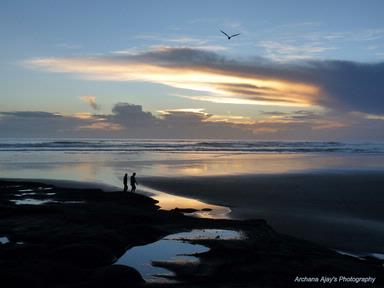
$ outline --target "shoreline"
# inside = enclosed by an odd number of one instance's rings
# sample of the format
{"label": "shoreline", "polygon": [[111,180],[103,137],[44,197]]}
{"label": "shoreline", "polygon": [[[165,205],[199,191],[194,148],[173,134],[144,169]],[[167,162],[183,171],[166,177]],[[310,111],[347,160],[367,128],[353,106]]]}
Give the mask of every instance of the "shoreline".
{"label": "shoreline", "polygon": [[[204,213],[187,213],[191,216],[216,219],[228,219],[231,212],[232,212],[230,208],[222,205],[208,203],[201,200],[190,197],[184,197],[171,194],[142,185],[140,185],[137,189],[136,193],[150,197],[156,200],[161,209],[167,210],[178,209],[195,209],[200,212],[202,208]],[[118,186],[101,182],[82,181],[72,180],[48,179],[20,178],[0,178],[0,181],[32,182],[40,182],[46,184],[64,188],[87,189],[99,189],[105,192],[122,192],[123,188]],[[131,193],[130,191],[125,193]]]}
{"label": "shoreline", "polygon": [[113,190],[122,189],[122,188],[115,185],[109,184],[102,182],[91,181],[69,180],[56,179],[44,178],[18,178],[4,177],[0,177],[0,181],[5,181],[28,182],[39,182],[50,185],[53,185],[57,187],[68,188],[83,189],[81,188],[92,189],[100,189],[105,192]]}

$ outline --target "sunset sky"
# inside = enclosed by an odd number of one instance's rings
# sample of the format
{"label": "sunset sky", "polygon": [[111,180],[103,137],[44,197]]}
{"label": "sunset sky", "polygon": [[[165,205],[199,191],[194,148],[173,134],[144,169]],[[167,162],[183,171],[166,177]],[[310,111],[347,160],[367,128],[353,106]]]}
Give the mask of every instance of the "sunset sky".
{"label": "sunset sky", "polygon": [[[8,0],[0,2],[0,78],[0,137],[42,137],[185,138],[245,138],[263,140],[384,140],[384,34],[383,1],[146,1],[83,1],[73,0],[59,1],[37,0],[33,1]],[[240,35],[229,40],[220,31]]]}

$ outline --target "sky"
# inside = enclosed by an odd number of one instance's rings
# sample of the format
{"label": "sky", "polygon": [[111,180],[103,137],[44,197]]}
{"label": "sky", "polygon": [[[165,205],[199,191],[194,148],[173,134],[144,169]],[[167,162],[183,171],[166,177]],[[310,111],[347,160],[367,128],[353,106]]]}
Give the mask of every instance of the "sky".
{"label": "sky", "polygon": [[[0,121],[0,137],[109,138],[213,138],[275,140],[384,140],[384,36],[383,1],[170,1],[99,1],[5,0],[0,3]],[[228,40],[221,30],[229,34],[241,34]]]}

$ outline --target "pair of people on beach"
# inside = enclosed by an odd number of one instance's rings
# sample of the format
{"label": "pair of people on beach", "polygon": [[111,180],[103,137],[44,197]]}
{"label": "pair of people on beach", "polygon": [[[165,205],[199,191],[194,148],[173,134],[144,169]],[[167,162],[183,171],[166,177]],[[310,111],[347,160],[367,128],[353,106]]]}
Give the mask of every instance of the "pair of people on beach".
{"label": "pair of people on beach", "polygon": [[[136,188],[136,184],[137,186],[138,184],[135,177],[136,176],[136,172],[135,174],[134,172],[130,178],[131,192],[135,192]],[[125,192],[129,191],[128,190],[128,177],[126,172],[123,179],[124,191]]]}

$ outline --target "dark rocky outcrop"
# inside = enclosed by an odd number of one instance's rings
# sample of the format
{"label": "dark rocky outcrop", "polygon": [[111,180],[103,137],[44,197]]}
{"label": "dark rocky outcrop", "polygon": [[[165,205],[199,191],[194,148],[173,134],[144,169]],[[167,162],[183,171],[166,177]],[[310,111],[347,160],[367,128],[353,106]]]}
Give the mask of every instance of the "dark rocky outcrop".
{"label": "dark rocky outcrop", "polygon": [[[10,242],[5,244],[0,244],[0,288],[17,287],[39,288],[54,287],[61,288],[118,287],[294,287],[293,278],[297,275],[322,276],[340,274],[360,276],[372,276],[377,278],[374,286],[365,285],[364,287],[382,287],[384,271],[382,261],[371,257],[364,260],[340,254],[321,246],[277,233],[263,220],[238,221],[234,220],[216,220],[188,217],[183,215],[184,210],[165,211],[158,208],[155,200],[135,193],[105,192],[95,189],[67,189],[41,183],[0,181],[0,236],[7,236]],[[169,263],[157,262],[156,265],[172,270],[176,273],[176,279],[182,283],[170,284],[157,284],[145,283],[140,274],[132,268],[113,264],[128,248],[153,242],[169,234],[196,228],[212,228],[242,230],[248,237],[243,240],[196,240],[191,242],[207,245],[212,250],[198,255],[201,261],[197,264]],[[33,199],[51,199],[57,202],[41,205],[16,205],[8,200],[22,199],[19,190],[32,189],[35,193]]]}
{"label": "dark rocky outcrop", "polygon": [[126,266],[120,265],[113,265],[105,267],[99,269],[93,274],[91,278],[91,282],[95,288],[102,288],[107,287],[122,288],[129,287],[134,288],[143,286],[145,282],[141,275],[134,268]]}

